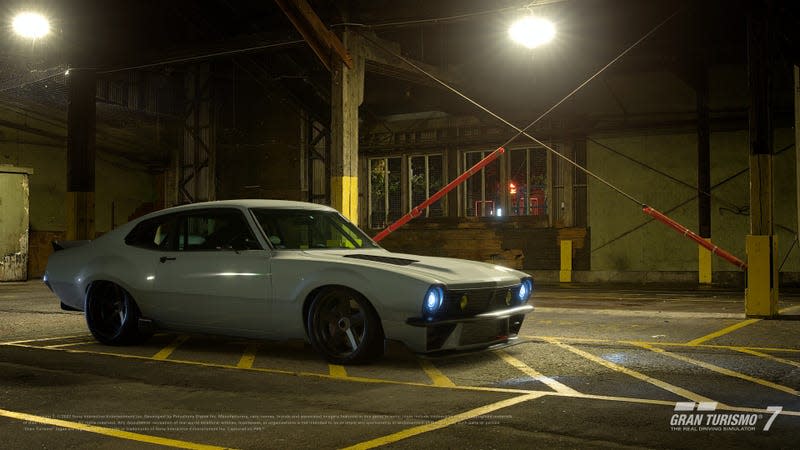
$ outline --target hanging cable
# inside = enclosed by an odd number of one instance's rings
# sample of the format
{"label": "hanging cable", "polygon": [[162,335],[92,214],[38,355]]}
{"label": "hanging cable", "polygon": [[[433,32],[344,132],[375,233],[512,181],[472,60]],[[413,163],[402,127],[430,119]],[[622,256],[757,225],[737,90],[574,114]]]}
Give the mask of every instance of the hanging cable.
{"label": "hanging cable", "polygon": [[504,148],[520,136],[524,136],[589,176],[600,182],[624,197],[640,206],[646,206],[643,202],[566,156],[561,154],[545,143],[526,132],[542,119],[566,101],[646,39],[682,11],[682,7],[674,12],[655,26],[613,59],[564,97],[549,108],[524,128],[518,127],[452,86],[427,71],[409,59],[387,48],[379,42],[363,33],[359,34],[365,39],[388,54],[397,58],[463,99],[518,132],[499,147]]}

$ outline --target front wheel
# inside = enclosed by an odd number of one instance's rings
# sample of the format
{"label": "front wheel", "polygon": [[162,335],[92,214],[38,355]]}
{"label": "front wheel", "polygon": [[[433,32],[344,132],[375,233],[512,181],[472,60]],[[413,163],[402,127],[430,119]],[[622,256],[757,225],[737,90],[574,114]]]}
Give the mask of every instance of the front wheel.
{"label": "front wheel", "polygon": [[148,338],[148,334],[140,332],[138,328],[138,320],[141,314],[133,298],[121,287],[113,283],[100,281],[92,284],[87,293],[85,309],[85,315],[88,327],[95,339],[104,344],[111,345],[125,345],[140,342]]}
{"label": "front wheel", "polygon": [[312,346],[330,362],[337,364],[349,364],[363,362],[379,357],[383,354],[384,336],[379,317],[370,303],[360,294],[350,289],[342,287],[329,287],[320,291],[313,299],[307,317],[307,329]]}

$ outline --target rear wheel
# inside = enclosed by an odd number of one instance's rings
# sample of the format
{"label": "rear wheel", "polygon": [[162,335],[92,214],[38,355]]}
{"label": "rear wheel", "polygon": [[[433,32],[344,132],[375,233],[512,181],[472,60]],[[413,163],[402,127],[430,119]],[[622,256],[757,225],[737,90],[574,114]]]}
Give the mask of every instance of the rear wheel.
{"label": "rear wheel", "polygon": [[125,345],[145,341],[150,334],[140,332],[138,328],[138,320],[141,316],[138,306],[128,292],[114,283],[101,281],[92,283],[87,293],[85,315],[88,327],[92,334],[99,342],[109,345]]}
{"label": "rear wheel", "polygon": [[383,355],[384,336],[379,317],[370,303],[361,295],[353,290],[342,287],[330,287],[322,290],[313,299],[308,313],[307,322],[308,333],[312,346],[330,362],[337,364],[348,364],[368,361]]}

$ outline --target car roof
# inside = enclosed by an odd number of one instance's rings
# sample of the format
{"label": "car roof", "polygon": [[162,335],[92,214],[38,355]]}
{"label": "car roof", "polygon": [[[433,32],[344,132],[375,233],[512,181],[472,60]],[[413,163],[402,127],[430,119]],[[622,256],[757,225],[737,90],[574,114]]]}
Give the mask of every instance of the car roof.
{"label": "car roof", "polygon": [[263,199],[237,199],[235,200],[228,200],[201,202],[177,206],[164,209],[148,214],[141,219],[144,219],[159,216],[164,214],[201,209],[228,207],[241,208],[258,208],[281,209],[294,209],[324,211],[336,211],[334,208],[324,205],[306,202],[281,200]]}

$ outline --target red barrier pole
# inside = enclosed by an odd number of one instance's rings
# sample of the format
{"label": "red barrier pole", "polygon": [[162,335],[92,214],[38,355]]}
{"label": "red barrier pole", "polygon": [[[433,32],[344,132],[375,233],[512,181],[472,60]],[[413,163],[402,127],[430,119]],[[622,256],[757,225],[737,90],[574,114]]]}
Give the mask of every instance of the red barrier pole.
{"label": "red barrier pole", "polygon": [[735,265],[743,270],[747,270],[747,264],[736,256],[710,243],[693,232],[691,230],[651,207],[644,205],[643,210],[644,213],[665,224],[718,256]]}
{"label": "red barrier pole", "polygon": [[504,147],[498,147],[495,151],[488,155],[477,163],[420,204],[412,209],[411,211],[384,229],[373,238],[374,242],[378,242],[397,229],[401,227],[414,218],[419,216],[425,209],[437,201],[460,184],[497,158],[505,152]]}

